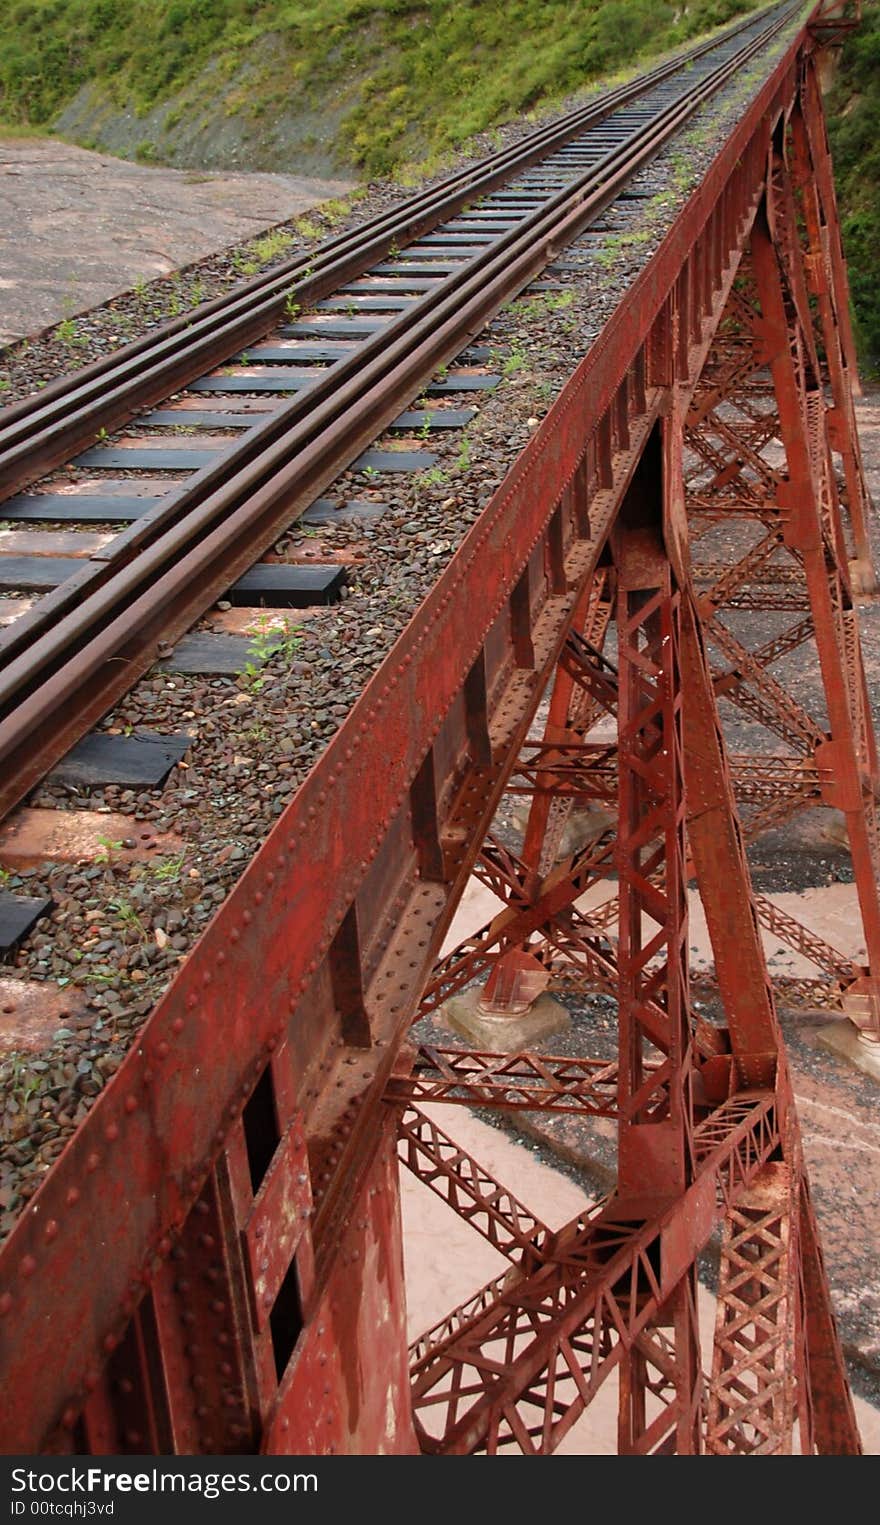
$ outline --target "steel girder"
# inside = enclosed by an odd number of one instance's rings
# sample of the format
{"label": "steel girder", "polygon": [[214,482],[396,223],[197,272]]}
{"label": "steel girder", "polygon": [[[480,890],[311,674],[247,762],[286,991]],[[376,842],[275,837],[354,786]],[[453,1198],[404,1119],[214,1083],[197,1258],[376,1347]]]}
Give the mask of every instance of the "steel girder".
{"label": "steel girder", "polygon": [[[7,1443],[16,1451],[359,1452],[554,1448],[612,1370],[619,1371],[620,1448],[631,1451],[698,1450],[707,1443],[707,1386],[700,1372],[694,1261],[719,1220],[745,1211],[765,1169],[781,1161],[797,1184],[798,1234],[785,1210],[804,1295],[780,1294],[798,1356],[797,1393],[813,1400],[807,1445],[853,1452],[858,1442],[800,1157],[791,1096],[715,707],[715,689],[732,668],[709,672],[699,587],[690,576],[683,448],[687,413],[726,305],[745,300],[735,282],[756,213],[777,194],[767,172],[775,131],[797,107],[821,146],[801,34],[774,68],[700,186],[217,916],[1,1251],[0,1333]],[[493,957],[529,938],[550,967],[564,959],[621,1000],[623,1047],[610,1074],[585,1061],[570,1074],[551,1059],[522,1055],[516,1081],[544,1087],[545,1105],[603,1106],[612,1082],[624,1173],[617,1193],[554,1234],[432,1128],[412,1140],[411,1160],[509,1247],[517,1264],[430,1330],[407,1360],[396,1154],[398,1109],[414,1099],[403,1047],[467,878],[477,863],[508,902],[479,953]],[[568,804],[544,766],[521,853],[483,844],[552,675],[557,674],[546,746],[578,744],[605,703],[615,706],[622,827],[559,866],[556,849]],[[695,1022],[687,982],[684,885],[693,868],[706,903],[726,1024]],[[753,466],[775,434],[764,412],[766,355],[728,350],[727,387],[740,383]],[[610,853],[619,855],[622,939],[574,902]],[[829,247],[829,277],[844,359],[832,387],[852,378],[840,261]],[[600,652],[609,629],[621,640],[617,695],[580,682],[590,664],[608,677]],[[772,464],[747,502],[771,529],[782,476]],[[493,1105],[511,1078],[486,1077],[475,1056],[464,1087]],[[852,680],[846,690],[850,732],[867,756],[864,711]],[[836,778],[839,754],[801,750],[798,766]],[[851,680],[856,649],[844,599],[837,612]],[[798,314],[783,283],[780,303],[787,338]],[[833,205],[817,174],[823,226],[835,228]],[[788,349],[795,403],[804,362]],[[734,1319],[722,1293],[719,1349]],[[791,1404],[772,1434],[784,1449]],[[806,466],[816,470],[815,425]],[[828,485],[822,513],[838,512]]]}

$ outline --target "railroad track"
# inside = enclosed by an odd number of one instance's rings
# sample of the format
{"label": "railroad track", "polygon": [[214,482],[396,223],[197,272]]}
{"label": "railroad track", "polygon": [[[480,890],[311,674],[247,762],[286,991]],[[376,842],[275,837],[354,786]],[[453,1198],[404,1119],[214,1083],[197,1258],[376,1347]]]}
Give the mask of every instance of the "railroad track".
{"label": "railroad track", "polygon": [[[69,377],[0,415],[0,474],[6,519],[17,524],[100,522],[117,531],[88,558],[0,558],[4,592],[39,596],[0,633],[0,813],[16,804],[157,658],[251,567],[272,543],[387,427],[428,429],[453,422],[430,403],[486,384],[460,367],[438,382],[436,371],[455,362],[492,316],[605,211],[693,114],[785,26],[797,7],[774,7],[525,140],[318,250],[307,267],[295,261]],[[70,457],[97,480],[93,493],[24,492]],[[119,446],[108,437],[125,420],[157,430],[233,428],[235,439],[205,435],[203,442],[164,432]],[[342,580],[337,569],[300,577],[322,601]],[[228,376],[215,368],[244,356],[251,364]],[[171,409],[142,412],[185,388]],[[228,402],[245,394],[251,402],[238,414]],[[225,404],[198,410],[206,395]],[[420,414],[405,411],[424,392]],[[291,601],[312,601],[306,586]]]}

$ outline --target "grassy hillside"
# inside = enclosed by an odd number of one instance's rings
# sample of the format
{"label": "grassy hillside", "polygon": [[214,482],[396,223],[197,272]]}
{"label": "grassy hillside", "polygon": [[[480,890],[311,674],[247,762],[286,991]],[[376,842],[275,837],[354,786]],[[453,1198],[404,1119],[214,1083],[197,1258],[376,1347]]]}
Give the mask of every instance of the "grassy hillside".
{"label": "grassy hillside", "polygon": [[[257,167],[295,167],[311,168],[323,155],[324,168],[357,168],[369,175],[387,174],[407,159],[444,153],[477,131],[687,39],[756,7],[752,0],[528,0],[203,0],[8,0],[0,35],[0,120],[16,126],[61,124],[69,135],[149,159],[220,164],[224,157]],[[136,126],[120,139],[116,126],[123,116]],[[280,138],[276,129],[282,117],[291,127]],[[283,164],[276,162],[280,143],[287,149]]]}
{"label": "grassy hillside", "polygon": [[860,28],[847,39],[837,80],[827,103],[830,114],[829,127],[836,172],[845,250],[848,262],[859,345],[864,370],[880,377],[880,273],[877,266],[880,253],[880,7],[866,7]]}

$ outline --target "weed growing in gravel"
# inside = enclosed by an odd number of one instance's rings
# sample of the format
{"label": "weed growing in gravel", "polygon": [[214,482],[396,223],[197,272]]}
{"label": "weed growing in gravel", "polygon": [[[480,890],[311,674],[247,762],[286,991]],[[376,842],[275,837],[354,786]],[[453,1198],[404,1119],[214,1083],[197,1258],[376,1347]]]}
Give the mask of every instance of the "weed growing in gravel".
{"label": "weed growing in gravel", "polygon": [[293,241],[293,235],[280,229],[274,229],[262,237],[253,241],[251,247],[254,257],[260,265],[264,265],[284,252]]}
{"label": "weed growing in gravel", "polygon": [[520,371],[526,363],[527,354],[520,344],[514,342],[507,356],[503,361],[501,367],[502,373],[505,377],[509,377]]}
{"label": "weed growing in gravel", "polygon": [[111,853],[121,850],[123,845],[122,840],[115,840],[105,836],[99,836],[98,840],[100,851],[95,854],[95,863],[110,863]]}
{"label": "weed growing in gravel", "polygon": [[335,226],[347,216],[351,210],[351,201],[347,199],[331,199],[320,204],[319,211],[323,217],[331,226]]}
{"label": "weed growing in gravel", "polygon": [[566,309],[571,306],[574,300],[574,293],[570,290],[550,292],[533,297],[522,298],[508,304],[503,311],[520,318],[537,318],[549,315],[554,312]]}
{"label": "weed growing in gravel", "polygon": [[253,258],[249,258],[242,250],[236,250],[232,257],[232,263],[233,267],[238,274],[249,276],[257,273],[258,267],[257,263]]}
{"label": "weed growing in gravel", "polygon": [[300,314],[302,309],[299,303],[296,299],[294,287],[287,295],[285,299],[284,310],[286,318],[291,322],[295,321]]}
{"label": "weed growing in gravel", "polygon": [[471,458],[470,454],[471,444],[469,437],[465,434],[461,440],[458,454],[454,463],[456,468],[463,473],[469,471],[471,464]]}
{"label": "weed growing in gravel", "polygon": [[421,486],[428,487],[436,485],[441,485],[448,480],[447,473],[439,466],[434,466],[423,472],[418,474],[415,478],[415,484],[417,489]]}
{"label": "weed growing in gravel", "polygon": [[9,1092],[19,1109],[25,1108],[39,1085],[39,1076],[29,1071],[25,1059],[18,1055],[14,1055],[9,1063],[3,1066],[3,1080],[9,1082]]}
{"label": "weed growing in gravel", "polygon": [[320,236],[321,230],[318,225],[307,218],[303,217],[298,219],[294,222],[294,227],[298,236],[304,239],[312,239]]}
{"label": "weed growing in gravel", "polygon": [[56,329],[56,336],[61,343],[74,346],[81,345],[87,342],[84,336],[78,333],[75,321],[68,317],[59,322]]}
{"label": "weed growing in gravel", "polygon": [[186,855],[185,852],[176,857],[159,860],[148,865],[148,870],[152,877],[162,882],[177,882],[180,878]]}
{"label": "weed growing in gravel", "polygon": [[241,675],[242,681],[254,692],[260,692],[268,680],[268,675],[264,670],[266,662],[271,658],[279,658],[288,666],[302,643],[301,628],[286,621],[283,626],[274,625],[265,619],[260,622],[251,642],[252,655],[246,664]]}
{"label": "weed growing in gravel", "polygon": [[135,931],[140,941],[145,942],[149,941],[149,934],[140,915],[133,904],[125,899],[116,899],[108,902],[109,908],[126,928]]}

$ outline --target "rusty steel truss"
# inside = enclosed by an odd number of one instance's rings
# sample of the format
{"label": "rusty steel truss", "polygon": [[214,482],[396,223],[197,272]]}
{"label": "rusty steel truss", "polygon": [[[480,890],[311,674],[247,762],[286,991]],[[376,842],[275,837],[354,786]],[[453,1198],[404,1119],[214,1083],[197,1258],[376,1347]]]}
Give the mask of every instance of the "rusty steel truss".
{"label": "rusty steel truss", "polygon": [[[856,366],[812,34],[806,27],[780,60],[674,225],[208,929],[1,1251],[0,1340],[7,1449],[20,1452],[551,1453],[613,1375],[621,1454],[860,1451],[809,1191],[776,1001],[835,1004],[874,1039],[880,1032],[877,765],[852,593],[870,580],[869,508],[851,409]],[[618,1184],[559,1229],[547,1225],[439,1126],[438,1103],[611,1118],[617,1131]],[[844,814],[867,952],[859,965],[752,891],[744,843],[818,805]],[[478,979],[495,1014],[523,1010],[547,983],[616,1000],[619,1036],[614,1057],[430,1045],[409,1037],[411,1024]],[[505,1256],[509,1267],[407,1348],[397,1157]],[[695,1009],[688,953],[688,891],[698,890],[712,943],[716,1018]],[[499,914],[441,959],[444,937],[471,874],[495,891]],[[721,1243],[713,1350],[701,1351],[696,1262],[717,1230]],[[775,990],[765,965],[762,925],[813,963],[818,976]],[[811,713],[785,688],[785,659],[813,653],[821,712]],[[491,829],[505,790],[529,802],[523,845],[514,852]],[[572,805],[597,805],[595,828],[569,857],[559,853]],[[542,734],[532,735],[543,694],[550,700]]]}

